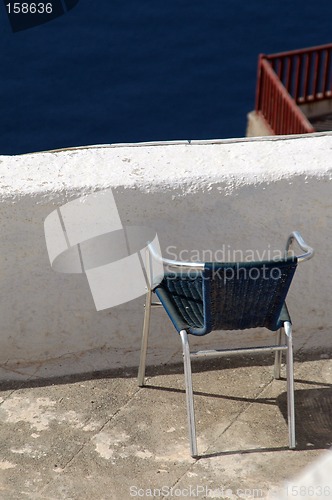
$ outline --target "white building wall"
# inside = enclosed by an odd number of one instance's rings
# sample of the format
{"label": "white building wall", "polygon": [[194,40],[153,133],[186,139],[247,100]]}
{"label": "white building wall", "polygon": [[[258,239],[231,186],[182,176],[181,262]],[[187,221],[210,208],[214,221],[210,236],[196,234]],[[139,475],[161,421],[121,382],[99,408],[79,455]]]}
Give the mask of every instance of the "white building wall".
{"label": "white building wall", "polygon": [[[145,225],[156,229],[164,251],[169,244],[179,250],[203,251],[242,250],[245,255],[251,250],[263,251],[282,250],[289,232],[297,229],[316,250],[315,258],[299,266],[290,293],[288,303],[294,325],[295,345],[297,349],[326,351],[332,348],[331,266],[332,220],[331,173],[332,134],[314,135],[185,143],[103,146],[0,158],[0,223],[1,227],[0,378],[36,377],[138,365],[144,297],[117,307],[99,312],[95,310],[86,277],[78,274],[59,274],[50,269],[43,231],[44,218],[54,209],[79,196],[101,189],[112,188],[123,225]],[[154,312],[148,364],[178,360],[180,343],[176,333],[162,310],[158,309]],[[269,331],[215,333],[207,336],[202,343],[213,346],[219,338],[228,347],[240,342],[268,341]],[[175,257],[165,252],[164,257]]]}

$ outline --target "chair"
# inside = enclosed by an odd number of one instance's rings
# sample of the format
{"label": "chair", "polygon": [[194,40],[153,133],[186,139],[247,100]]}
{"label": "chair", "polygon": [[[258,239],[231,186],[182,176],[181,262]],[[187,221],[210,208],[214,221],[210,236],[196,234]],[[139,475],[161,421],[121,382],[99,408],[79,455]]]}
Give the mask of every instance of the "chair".
{"label": "chair", "polygon": [[[165,259],[161,259],[168,269],[161,282],[147,290],[140,360],[138,375],[138,383],[140,387],[144,386],[145,371],[151,308],[163,306],[180,336],[182,344],[190,444],[190,452],[193,457],[198,456],[196,434],[191,366],[191,359],[209,356],[237,354],[250,354],[254,352],[275,352],[274,369],[274,378],[280,379],[282,352],[286,350],[287,368],[287,401],[289,448],[295,448],[295,423],[292,324],[286,305],[285,300],[298,263],[308,260],[313,256],[313,249],[306,244],[298,232],[293,232],[288,238],[284,257],[278,260],[250,262],[220,263],[199,263],[181,262]],[[232,349],[224,349],[190,352],[189,335],[202,336],[216,330],[240,330],[257,327],[265,327],[276,334],[276,341],[273,345]],[[152,246],[149,246],[147,270],[151,269],[151,258],[159,259]],[[305,253],[297,257],[290,248],[294,240]],[[160,301],[152,301],[152,293],[156,294]],[[282,329],[285,335],[283,340]]]}

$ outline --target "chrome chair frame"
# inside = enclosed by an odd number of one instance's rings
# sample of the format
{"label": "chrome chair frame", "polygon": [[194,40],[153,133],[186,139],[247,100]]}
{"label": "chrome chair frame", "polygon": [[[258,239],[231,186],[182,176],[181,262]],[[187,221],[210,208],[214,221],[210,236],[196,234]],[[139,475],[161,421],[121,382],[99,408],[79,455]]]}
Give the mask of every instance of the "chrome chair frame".
{"label": "chrome chair frame", "polygon": [[[183,355],[188,422],[190,445],[190,452],[192,457],[198,456],[195,419],[191,363],[191,359],[200,357],[255,353],[260,352],[275,352],[274,371],[274,379],[280,379],[282,356],[282,352],[286,351],[287,404],[288,434],[289,448],[293,450],[296,446],[295,423],[294,381],[293,358],[292,324],[285,320],[283,328],[277,331],[275,345],[247,348],[210,350],[191,352],[189,344],[188,334],[186,330],[180,331]],[[138,374],[138,385],[144,388],[147,348],[151,314],[152,308],[162,307],[161,302],[152,302],[152,289],[148,288],[146,296],[143,330],[140,359]],[[161,258],[149,244],[146,266],[147,273],[151,275],[151,257],[162,261],[165,266],[195,270],[203,270],[205,263],[182,262]],[[303,262],[312,258],[314,251],[310,246],[306,244],[299,232],[295,231],[290,234],[287,240],[285,252],[285,256],[290,255],[292,245],[295,241],[305,253],[297,257],[297,263]],[[284,332],[285,343],[282,343],[282,329]]]}

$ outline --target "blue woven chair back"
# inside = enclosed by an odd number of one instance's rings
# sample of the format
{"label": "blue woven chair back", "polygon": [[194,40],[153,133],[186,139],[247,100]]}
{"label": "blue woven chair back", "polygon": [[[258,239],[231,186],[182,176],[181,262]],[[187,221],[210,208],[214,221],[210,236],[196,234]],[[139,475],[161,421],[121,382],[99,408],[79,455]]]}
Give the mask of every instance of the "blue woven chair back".
{"label": "blue woven chair back", "polygon": [[290,257],[276,261],[266,261],[242,263],[206,263],[203,273],[203,298],[206,333],[213,330],[224,330],[243,329],[259,327],[265,327],[274,331],[281,327],[283,322],[281,317],[281,313],[285,303],[285,299],[297,266],[297,257]]}

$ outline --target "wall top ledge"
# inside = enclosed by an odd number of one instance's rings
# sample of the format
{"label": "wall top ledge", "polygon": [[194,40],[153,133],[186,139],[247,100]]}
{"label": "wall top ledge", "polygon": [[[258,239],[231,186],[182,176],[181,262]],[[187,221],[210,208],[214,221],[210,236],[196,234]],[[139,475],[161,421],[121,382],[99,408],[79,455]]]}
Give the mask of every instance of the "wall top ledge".
{"label": "wall top ledge", "polygon": [[244,185],[267,183],[300,175],[311,177],[332,177],[331,153],[332,149],[332,133],[296,136],[198,141],[183,141],[148,143],[98,145],[13,156],[0,156],[0,196],[2,200],[19,198],[26,195],[37,196],[43,195],[50,196],[61,193],[84,192],[111,187],[123,187],[148,191],[155,191],[186,186],[191,192],[197,189],[209,189],[214,185],[225,185],[231,191],[237,187]]}

